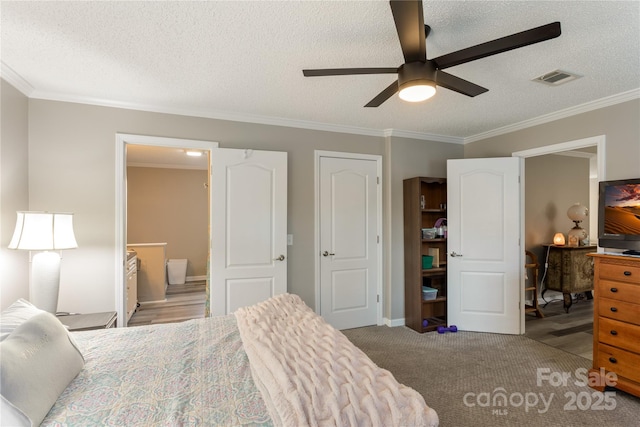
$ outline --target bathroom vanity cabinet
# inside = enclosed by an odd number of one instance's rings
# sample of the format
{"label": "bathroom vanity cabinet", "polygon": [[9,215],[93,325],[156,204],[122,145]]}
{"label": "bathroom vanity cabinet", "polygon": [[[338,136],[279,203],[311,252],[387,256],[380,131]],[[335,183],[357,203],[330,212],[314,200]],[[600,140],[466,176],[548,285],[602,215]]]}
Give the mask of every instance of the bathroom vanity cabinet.
{"label": "bathroom vanity cabinet", "polygon": [[166,273],[166,243],[145,243],[143,244],[128,244],[126,248],[135,250],[139,261],[139,267],[137,277],[137,298],[139,303],[162,301],[166,299],[166,288],[167,284]]}

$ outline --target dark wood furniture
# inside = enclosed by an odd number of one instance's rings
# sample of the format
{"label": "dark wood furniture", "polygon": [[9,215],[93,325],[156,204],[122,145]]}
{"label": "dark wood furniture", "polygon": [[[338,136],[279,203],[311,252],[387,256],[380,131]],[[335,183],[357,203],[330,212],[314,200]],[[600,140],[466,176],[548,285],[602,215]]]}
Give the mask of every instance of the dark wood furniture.
{"label": "dark wood furniture", "polygon": [[[589,374],[599,381],[590,381],[593,388],[602,392],[607,385],[640,397],[640,258],[634,257],[599,254],[591,254],[595,262],[594,328],[593,333],[593,368]],[[615,373],[616,378],[612,378],[610,373]]]}
{"label": "dark wood furniture", "polygon": [[[437,178],[418,177],[404,180],[403,185],[404,225],[405,325],[421,333],[436,330],[438,326],[447,326],[447,241],[445,236],[430,238],[423,238],[422,229],[427,228],[433,228],[438,219],[446,217],[447,189],[446,178]],[[432,300],[424,300],[422,290],[424,286],[437,289],[437,297]],[[423,269],[422,257],[435,254],[438,259],[429,269]],[[424,208],[420,205],[424,198]]]}
{"label": "dark wood furniture", "polygon": [[593,287],[593,259],[586,255],[597,251],[597,246],[580,246],[576,247],[549,245],[544,245],[548,251],[548,268],[546,273],[545,288],[542,293],[543,298],[546,290],[553,290],[563,293],[565,311],[568,313],[572,303],[572,293],[587,293],[587,297],[591,299]]}
{"label": "dark wood furniture", "polygon": [[110,312],[82,314],[57,314],[57,318],[67,327],[69,331],[83,331],[101,329],[106,329],[116,327],[117,314],[114,310]]}
{"label": "dark wood furniture", "polygon": [[540,308],[538,299],[539,293],[538,281],[539,273],[539,265],[537,256],[530,251],[526,250],[525,252],[526,258],[525,267],[526,271],[525,290],[527,292],[531,292],[532,300],[531,305],[525,304],[525,313],[534,313],[539,318],[545,317]]}

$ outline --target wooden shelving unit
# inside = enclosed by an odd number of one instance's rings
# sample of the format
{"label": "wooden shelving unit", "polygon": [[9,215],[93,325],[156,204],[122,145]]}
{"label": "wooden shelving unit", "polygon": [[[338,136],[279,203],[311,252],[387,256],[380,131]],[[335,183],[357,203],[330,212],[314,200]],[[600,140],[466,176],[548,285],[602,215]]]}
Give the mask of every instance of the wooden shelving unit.
{"label": "wooden shelving unit", "polygon": [[[447,326],[447,238],[440,238],[422,239],[422,228],[433,228],[437,220],[441,218],[446,218],[446,205],[447,201],[446,178],[417,177],[404,180],[403,184],[404,210],[404,246],[405,268],[405,325],[421,333],[436,330],[438,326]],[[437,249],[439,253],[439,265],[429,269],[422,269],[422,257],[429,254],[429,249]],[[423,300],[422,293],[423,285],[439,290],[435,300]],[[420,204],[424,197],[424,209]]]}

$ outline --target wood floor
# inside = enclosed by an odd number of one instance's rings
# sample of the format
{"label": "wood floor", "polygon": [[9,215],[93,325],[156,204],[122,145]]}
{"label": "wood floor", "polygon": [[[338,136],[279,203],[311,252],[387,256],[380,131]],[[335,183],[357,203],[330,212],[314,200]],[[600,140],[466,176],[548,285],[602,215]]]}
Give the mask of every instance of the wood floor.
{"label": "wood floor", "polygon": [[560,300],[554,300],[542,308],[545,318],[538,318],[533,314],[526,314],[525,336],[570,353],[592,360],[593,336],[593,300],[586,299],[583,294],[578,294],[578,298],[570,308],[569,313],[565,312],[560,295]]}
{"label": "wood floor", "polygon": [[[546,317],[538,318],[533,314],[526,314],[525,336],[551,346],[588,359],[592,360],[593,326],[593,300],[586,300],[581,293],[570,309],[569,313],[565,312],[561,298],[553,300],[541,309]],[[163,323],[179,322],[191,319],[204,317],[205,297],[205,281],[198,282],[188,282],[184,285],[169,285],[167,291],[167,297],[165,302],[142,304],[129,321],[129,326],[136,326]]]}
{"label": "wood floor", "polygon": [[129,326],[136,326],[163,323],[171,323],[204,317],[205,303],[205,281],[199,281],[195,282],[188,282],[183,285],[167,285],[166,301],[140,304],[137,310],[132,316],[128,323]]}

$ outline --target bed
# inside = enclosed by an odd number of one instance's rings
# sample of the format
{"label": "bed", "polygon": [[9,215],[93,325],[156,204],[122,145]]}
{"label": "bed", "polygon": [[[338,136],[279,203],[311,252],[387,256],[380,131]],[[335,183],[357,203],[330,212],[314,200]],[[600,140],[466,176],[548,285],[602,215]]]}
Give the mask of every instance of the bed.
{"label": "bed", "polygon": [[[51,314],[38,312],[23,319],[9,321],[2,311],[2,426],[7,422],[48,426],[320,426],[438,426],[437,414],[416,391],[397,382],[390,372],[378,367],[343,335],[318,316],[295,295],[284,294],[255,305],[241,309],[230,315],[193,320],[180,323],[68,333]],[[29,354],[37,368],[25,365],[21,355]],[[34,398],[35,393],[42,393],[44,383],[52,396]],[[64,349],[46,350],[49,340]]]}

